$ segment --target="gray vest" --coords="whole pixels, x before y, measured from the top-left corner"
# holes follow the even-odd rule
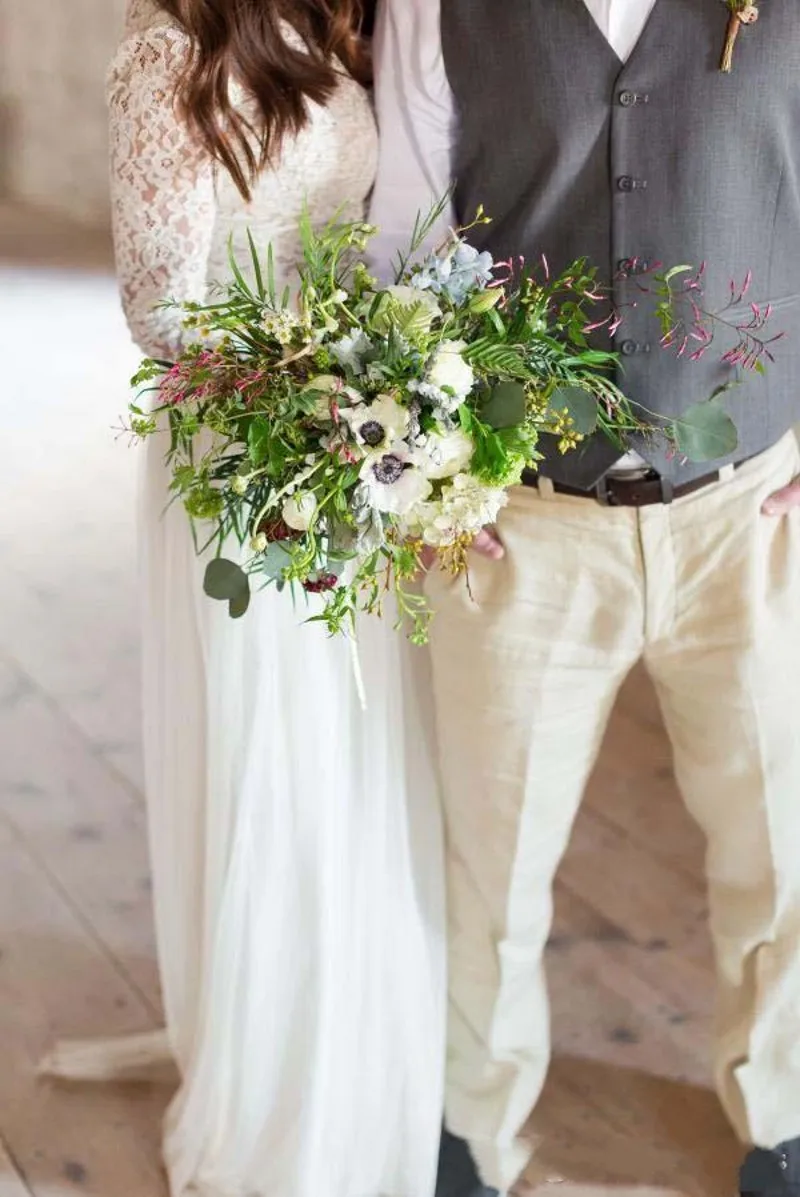
[[[617,279],[618,264],[630,259],[671,265],[707,263],[706,302],[716,309],[728,301],[731,277],[741,280],[752,269],[754,282],[745,303],[773,301],[772,329],[786,332],[764,379],[749,372],[724,401],[740,432],[735,461],[773,445],[800,416],[800,23],[797,0],[763,0],[759,22],[740,31],[731,75],[717,71],[729,12],[721,0],[658,0],[633,54],[623,66],[598,29],[582,0],[442,0],[442,50],[460,121],[455,165],[457,214],[465,221],[482,202],[494,222],[469,236],[501,258],[523,253],[530,263],[544,253],[555,271],[577,258],[589,257],[626,318],[614,346],[623,356],[618,382],[628,395],[646,409],[671,418],[736,374],[713,345],[701,363],[692,363],[659,346],[660,331],[647,296],[637,305],[637,278]],[[595,436],[577,453],[562,457],[548,448],[547,473],[581,488],[593,485],[619,454],[605,439]],[[710,466],[671,459],[657,445],[636,443],[635,447],[663,474],[679,484],[709,472]]]

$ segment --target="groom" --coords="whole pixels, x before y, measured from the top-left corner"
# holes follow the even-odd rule
[[[793,0],[765,0],[759,21],[739,27],[730,74],[718,70],[730,12],[717,0],[389,0],[379,20],[374,56],[383,149],[373,208],[384,258],[406,243],[414,217],[455,184],[453,223],[467,222],[482,203],[494,220],[469,236],[500,259],[546,254],[553,272],[584,255],[599,267],[626,319],[618,341],[624,389],[645,408],[670,419],[736,373],[711,353],[693,365],[659,348],[660,331],[639,288],[649,264],[706,263],[707,301],[715,309],[727,302],[730,278],[754,272],[753,299],[775,303],[774,325],[787,333],[764,380],[751,375],[725,400],[741,434],[737,452],[722,462],[691,464],[640,441],[623,459],[599,436],[565,457],[549,449],[540,470],[515,491],[496,528],[483,531],[471,568],[472,592],[433,570],[429,578],[435,619],[432,652],[449,854],[451,1004],[447,1114],[438,1197],[486,1197],[511,1189],[530,1154],[519,1134],[541,1091],[549,1060],[548,1011],[542,960],[551,917],[551,887],[617,692],[634,663],[643,658],[657,687],[686,804],[706,834],[711,921],[720,983],[714,1074],[722,1104],[747,1150],[739,1191],[769,1197],[800,1192],[800,483],[800,456],[791,428],[800,418],[800,79],[800,28]]]

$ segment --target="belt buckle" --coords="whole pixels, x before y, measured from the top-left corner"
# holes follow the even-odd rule
[[[619,499],[614,495],[613,484],[614,480],[613,476],[606,474],[599,480],[594,489],[595,498],[602,506],[621,506]],[[671,480],[660,475],[653,470],[650,477],[639,479],[643,482],[655,482],[659,484],[661,503],[665,505],[672,504],[674,497],[674,486]]]

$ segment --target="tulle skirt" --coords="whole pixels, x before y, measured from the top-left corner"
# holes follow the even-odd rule
[[[304,622],[313,609],[271,589],[256,594],[246,618],[236,621],[202,593],[203,561],[197,558],[183,507],[168,504],[162,444],[154,437],[146,455],[142,518],[144,581],[144,700],[146,777],[156,925],[168,1035],[150,1040],[156,1055],[168,1042],[182,1081],[166,1118],[164,1152],[174,1197],[425,1197],[433,1192],[442,1109],[446,1002],[441,828],[434,773],[426,654],[392,630],[391,620],[363,619],[356,640],[367,708],[361,706],[350,644]]]

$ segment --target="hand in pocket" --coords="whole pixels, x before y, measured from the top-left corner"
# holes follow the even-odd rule
[[[768,516],[783,516],[800,505],[800,474],[792,482],[774,493],[766,499],[762,506],[762,513]]]

